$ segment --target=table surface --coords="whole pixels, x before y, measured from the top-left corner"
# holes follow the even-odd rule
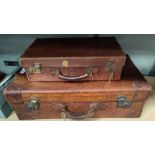
[[[137,118],[104,118],[90,119],[87,120],[96,120],[101,121],[105,120],[103,121],[109,120],[113,121],[117,120],[124,121],[129,121],[127,120],[131,121],[132,119],[132,121],[136,120],[137,122],[137,120],[142,121],[140,120],[145,121],[155,121],[155,77],[145,77],[147,80],[152,86],[153,90],[150,96],[147,100],[144,105],[143,111],[141,115],[141,117]],[[15,121],[19,120],[16,114],[14,113],[16,112],[12,112],[12,114],[7,118],[6,119],[0,118],[0,121]],[[50,120],[60,121],[63,119],[41,119],[43,120],[47,120],[45,121]]]

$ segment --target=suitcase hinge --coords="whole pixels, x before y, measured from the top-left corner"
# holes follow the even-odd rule
[[[33,73],[41,73],[41,64],[39,63],[33,63],[33,67],[30,68],[30,72]]]
[[[126,99],[127,98],[123,96],[119,96],[117,99],[117,108],[126,108],[131,106],[132,104],[132,102]]]

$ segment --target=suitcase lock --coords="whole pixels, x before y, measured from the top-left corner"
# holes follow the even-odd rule
[[[117,99],[117,108],[126,108],[131,106],[132,104],[132,102],[126,99],[127,98],[123,96],[119,96]]]
[[[25,105],[26,110],[38,110],[40,108],[40,104],[39,103],[38,98],[34,97],[31,97],[27,103]]]
[[[39,63],[33,63],[33,67],[30,68],[30,72],[33,73],[41,73],[41,64]]]

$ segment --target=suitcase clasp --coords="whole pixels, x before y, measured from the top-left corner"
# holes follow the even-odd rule
[[[41,73],[41,64],[39,63],[33,63],[33,67],[30,68],[30,72],[33,73]]]
[[[39,103],[38,98],[34,97],[31,97],[27,103],[25,105],[26,110],[38,110],[40,108],[40,104]]]
[[[126,108],[131,106],[132,104],[132,102],[126,99],[127,98],[123,96],[119,96],[117,99],[117,108]]]

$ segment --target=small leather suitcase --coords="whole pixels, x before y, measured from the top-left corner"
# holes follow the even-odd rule
[[[29,81],[61,81],[65,80],[70,81],[76,81],[83,80],[81,81],[96,80],[120,80],[122,69],[125,63],[126,57],[125,55],[115,38],[111,37],[103,38],[99,38],[93,37],[95,38],[57,38],[37,39],[25,52],[20,59],[21,66],[26,69],[27,76]]]
[[[120,81],[113,81],[110,83],[107,81],[75,82],[29,82],[25,75],[18,74],[12,83],[6,88],[4,92],[7,100],[12,104],[19,118],[23,120],[26,119],[36,119],[59,118],[64,118],[79,119],[91,117],[97,118],[104,117],[139,117],[142,111],[143,106],[144,102],[150,94],[151,87],[133,64],[128,57],[125,67],[123,71],[122,78]]]

